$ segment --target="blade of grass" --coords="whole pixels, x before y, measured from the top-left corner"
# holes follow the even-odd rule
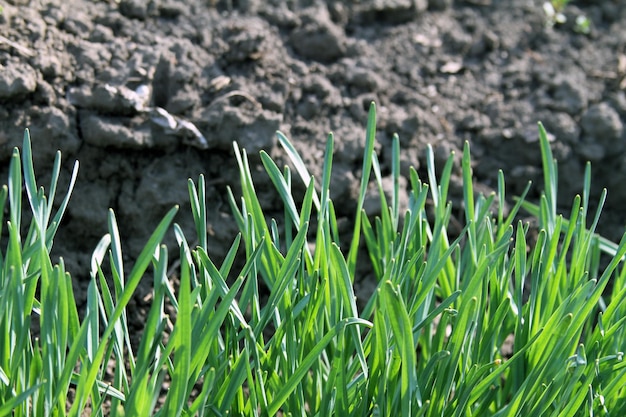
[[[372,102],[369,109],[366,133],[362,171],[361,172],[361,182],[354,223],[355,224],[352,236],[350,247],[347,258],[350,275],[354,276],[356,265],[357,254],[359,245],[360,237],[362,211],[369,182],[372,166],[376,129],[376,105]]]

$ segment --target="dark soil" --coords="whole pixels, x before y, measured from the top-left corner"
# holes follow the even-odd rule
[[[439,165],[454,151],[460,156],[464,141],[470,141],[478,189],[488,192],[495,187],[499,168],[504,171],[511,196],[522,191],[530,179],[535,183],[531,199],[541,191],[541,166],[536,123],[541,120],[553,136],[553,150],[560,167],[560,195],[564,209],[581,187],[586,160],[593,161],[593,190],[610,189],[601,231],[614,241],[623,234],[626,167],[626,4],[622,1],[574,1],[566,8],[567,24],[547,26],[541,0],[368,0],[339,2],[316,0],[195,0],[47,1],[7,0],[0,21],[0,178],[6,178],[10,151],[21,144],[24,128],[30,128],[40,183],[47,184],[55,150],[63,151],[65,185],[75,159],[80,161],[79,179],[67,215],[55,242],[54,256],[63,256],[78,285],[85,287],[91,253],[106,230],[107,208],[115,209],[128,262],[133,260],[163,215],[175,204],[182,205],[177,220],[191,239],[194,234],[187,194],[187,179],[207,175],[212,256],[219,261],[237,233],[226,198],[226,185],[237,185],[238,173],[231,141],[246,149],[260,173],[257,155],[261,148],[284,162],[274,134],[279,129],[295,143],[313,172],[319,175],[327,133],[333,131],[336,138],[333,189],[340,215],[348,220],[354,211],[368,106],[374,100],[378,110],[378,149],[384,173],[390,173],[390,138],[397,132],[401,141],[403,174],[411,165],[424,167],[424,150],[431,143]],[[268,212],[283,213],[267,177],[256,175],[257,187]],[[590,34],[577,33],[574,21],[579,14],[591,19]],[[461,196],[458,164],[453,182],[452,198]],[[141,323],[141,307],[131,319]]]

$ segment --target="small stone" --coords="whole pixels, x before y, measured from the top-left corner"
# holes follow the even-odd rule
[[[450,61],[448,62],[447,62],[439,68],[440,72],[444,74],[455,74],[460,72],[463,68],[463,63],[460,62]]]

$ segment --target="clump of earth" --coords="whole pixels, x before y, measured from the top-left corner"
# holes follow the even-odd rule
[[[274,134],[280,129],[294,144],[313,174],[320,176],[327,133],[335,133],[333,197],[342,223],[350,223],[356,205],[367,114],[371,102],[377,103],[377,150],[385,177],[390,175],[392,135],[400,135],[402,175],[413,165],[424,175],[426,146],[431,145],[440,168],[453,150],[457,156],[450,197],[461,198],[460,157],[465,141],[470,143],[477,190],[488,193],[496,187],[498,170],[504,171],[509,195],[521,194],[530,179],[535,183],[528,198],[536,198],[541,190],[542,175],[537,124],[540,120],[549,132],[554,156],[559,162],[559,198],[565,214],[574,195],[581,192],[585,163],[592,161],[594,199],[605,186],[609,191],[600,231],[615,241],[624,231],[626,160],[626,3],[619,1],[572,1],[565,10],[566,23],[550,25],[540,0],[369,0],[339,2],[327,0],[191,0],[47,1],[7,0],[0,3],[0,178],[6,178],[12,148],[21,145],[25,127],[30,129],[39,184],[48,184],[55,152],[60,148],[63,158],[62,184],[67,184],[75,159],[80,161],[78,181],[64,221],[55,240],[54,255],[63,257],[78,286],[86,287],[91,253],[107,228],[107,209],[115,210],[127,262],[132,262],[164,214],[175,204],[182,205],[176,220],[191,240],[194,233],[186,181],[206,175],[211,257],[220,260],[238,233],[228,205],[226,186],[232,186],[237,194],[238,173],[232,142],[248,152],[261,202],[269,214],[282,215],[281,204],[261,166],[258,154],[263,149],[282,163],[287,163]],[[589,33],[581,33],[575,21],[581,15],[590,21]]]

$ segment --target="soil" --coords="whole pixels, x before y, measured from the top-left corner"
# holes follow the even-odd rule
[[[274,134],[277,129],[286,134],[300,151],[311,172],[320,174],[327,133],[332,131],[336,138],[332,197],[345,224],[349,222],[355,207],[368,106],[374,100],[378,113],[377,147],[384,175],[390,175],[390,146],[393,133],[400,135],[404,176],[412,164],[424,175],[426,146],[430,144],[440,166],[453,150],[460,157],[465,140],[471,144],[477,188],[486,193],[496,187],[499,168],[506,174],[509,195],[520,194],[530,179],[535,183],[529,198],[536,198],[541,190],[541,164],[536,122],[541,121],[551,134],[553,151],[560,164],[559,193],[565,214],[573,196],[581,191],[585,161],[592,160],[595,198],[604,186],[610,191],[600,230],[614,241],[624,232],[626,160],[626,3],[619,1],[572,1],[565,10],[566,24],[549,25],[540,0],[368,0],[339,2],[327,0],[187,0],[51,1],[5,0],[0,20],[0,178],[6,178],[12,148],[21,145],[24,129],[30,128],[39,183],[47,185],[55,152],[60,149],[63,155],[62,185],[67,183],[75,159],[81,161],[78,182],[54,246],[54,255],[64,259],[79,288],[86,288],[91,253],[106,230],[107,208],[115,210],[127,261],[132,262],[163,215],[175,204],[182,206],[176,219],[188,237],[194,236],[186,180],[207,176],[212,256],[219,262],[237,232],[227,201],[227,184],[237,190],[238,172],[231,143],[235,141],[250,154],[257,188],[267,213],[282,214],[281,204],[259,162],[258,153],[263,149],[279,161],[286,162]],[[460,159],[455,167],[451,197],[461,198]],[[576,17],[585,15],[591,23],[589,34],[579,33]],[[141,323],[143,309],[139,301],[132,322]],[[176,254],[173,234],[167,242]],[[75,290],[81,303],[86,293]]]

